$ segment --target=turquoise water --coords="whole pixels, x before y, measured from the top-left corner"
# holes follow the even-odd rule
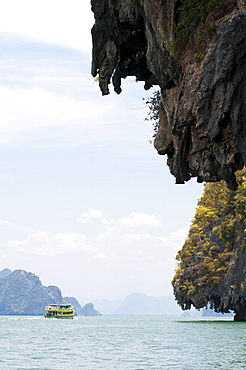
[[[237,323],[229,321],[221,321],[181,318],[151,317],[115,317],[111,316],[91,317],[80,317],[70,320],[45,319],[41,317],[18,317],[0,316],[0,369],[22,370],[37,369],[44,370],[83,369],[94,370],[98,369],[111,370],[179,369],[183,370],[246,369],[246,323]]]

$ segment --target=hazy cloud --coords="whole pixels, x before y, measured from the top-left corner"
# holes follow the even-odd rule
[[[138,213],[132,212],[130,215],[119,220],[119,224],[122,225],[130,227],[158,227],[161,225],[161,221],[158,219],[153,215],[142,213]]]
[[[0,108],[1,122],[1,131],[5,130],[14,131],[36,128],[42,126],[54,126],[67,124],[68,125],[75,123],[88,125],[88,121],[92,121],[100,112],[100,115],[106,114],[112,107],[110,104],[106,105],[99,102],[93,102],[84,100],[80,101],[73,100],[66,97],[59,96],[47,90],[34,88],[32,89],[24,89],[20,88],[16,89],[12,89],[0,86],[0,98],[2,103]],[[93,122],[99,124],[98,119]]]
[[[86,228],[83,233],[73,232],[68,233],[60,232],[52,234],[41,230],[29,233],[25,239],[12,240],[5,244],[0,245],[0,250],[4,261],[10,257],[14,260],[22,263],[21,268],[28,268],[30,260],[30,270],[37,273],[40,269],[40,259],[52,269],[52,264],[56,264],[56,271],[57,285],[60,278],[63,282],[63,288],[68,291],[72,291],[71,284],[73,279],[71,274],[68,282],[64,281],[62,273],[69,266],[69,271],[73,271],[74,276],[82,281],[86,281],[86,286],[83,286],[83,292],[92,290],[97,297],[103,297],[103,290],[107,285],[106,292],[114,291],[114,285],[120,287],[119,295],[123,296],[133,291],[144,291],[152,295],[158,295],[161,290],[165,294],[171,294],[171,287],[170,283],[176,266],[175,255],[182,246],[186,235],[186,229],[178,230],[174,233],[163,236],[161,227],[158,230],[160,234],[156,235],[149,231],[158,231],[148,227],[152,225],[159,226],[161,221],[145,214],[134,212],[122,218],[108,221],[101,210],[90,208],[85,212],[83,212],[77,220],[83,225],[89,222],[99,221],[104,231],[96,231],[93,235],[86,235]],[[50,271],[42,279],[48,283],[53,275]],[[76,279],[77,293],[75,293],[79,298],[79,285]],[[135,222],[122,222],[122,220],[135,220]]]
[[[91,223],[95,220],[104,218],[103,217],[103,212],[101,210],[97,210],[93,208],[89,208],[87,212],[82,213],[76,220],[76,222],[81,223]]]
[[[66,253],[86,251],[89,247],[89,243],[85,236],[80,234],[72,233],[58,233],[50,236],[49,234],[43,231],[37,231],[29,235],[26,240],[14,240],[7,243],[8,248],[14,248],[17,252],[21,252],[46,256],[51,256],[58,255]]]

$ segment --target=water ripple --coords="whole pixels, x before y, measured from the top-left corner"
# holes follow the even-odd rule
[[[144,370],[149,369],[156,370],[167,369],[189,370],[193,368],[197,370],[237,370],[246,368],[245,336],[246,332],[246,323],[237,323],[225,321],[191,321],[162,317],[79,317],[74,320],[48,320],[41,317],[15,317],[1,316],[0,321],[0,339],[1,351],[0,368],[4,370],[64,370],[68,368],[73,369],[100,370]]]

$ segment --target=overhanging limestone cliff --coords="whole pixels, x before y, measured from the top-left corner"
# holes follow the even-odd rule
[[[246,0],[204,0],[202,3],[208,6],[199,10],[201,2],[193,0],[90,0],[95,17],[95,24],[92,30],[93,45],[92,76],[99,76],[99,83],[103,96],[109,93],[108,85],[112,79],[116,93],[121,93],[121,79],[134,75],[138,80],[145,81],[145,90],[154,85],[160,86],[162,98],[162,108],[160,112],[159,128],[154,145],[160,155],[167,155],[167,162],[171,172],[175,177],[177,183],[183,183],[196,176],[199,182],[225,180],[229,188],[235,190],[237,185],[234,173],[246,163],[246,78],[245,74],[246,60]],[[182,16],[181,8],[186,2],[196,14],[200,11],[201,17],[192,24]]]
[[[177,254],[178,265],[172,282],[174,290],[175,298],[182,309],[190,309],[191,305],[198,309],[208,305],[217,311],[224,313],[233,310],[236,314],[234,318],[235,321],[246,321],[246,207],[246,167],[242,170],[237,172],[238,190],[232,191],[225,187],[225,182],[206,184],[203,194],[198,203],[197,209],[189,231],[189,234],[182,248]]]

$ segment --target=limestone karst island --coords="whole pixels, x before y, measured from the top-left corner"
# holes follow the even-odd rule
[[[92,75],[99,78],[99,85],[103,95],[109,94],[109,85],[111,81],[117,95],[121,93],[121,80],[129,76],[135,76],[137,80],[144,81],[144,88],[148,89],[154,85],[160,93],[160,101],[157,106],[158,114],[157,130],[154,145],[159,155],[167,155],[167,164],[178,185],[183,183],[196,176],[198,182],[207,182],[204,193],[201,199],[185,245],[178,255],[179,266],[173,280],[174,292],[177,300],[184,310],[194,305],[197,309],[209,305],[219,312],[227,312],[232,309],[235,313],[235,320],[246,321],[245,232],[246,176],[244,168],[246,161],[246,80],[245,72],[246,54],[246,0],[149,0],[90,0],[95,21],[92,31],[93,44],[92,67]]]
[[[0,315],[44,315],[46,306],[53,304],[59,304],[63,302],[70,302],[75,309],[76,315],[83,316],[100,316],[101,314],[95,310],[92,303],[88,303],[82,307],[75,297],[63,297],[61,291],[57,286],[51,285],[47,287],[43,286],[38,276],[32,273],[20,269],[12,271],[6,267],[4,270],[0,271]]]

